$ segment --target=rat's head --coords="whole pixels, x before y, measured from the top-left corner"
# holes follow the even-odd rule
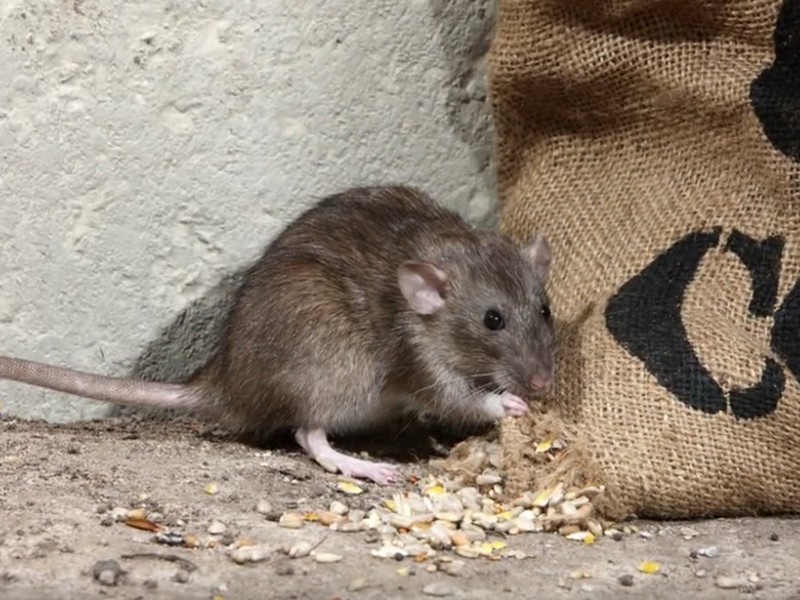
[[[538,234],[524,247],[520,248],[498,235],[483,231],[470,243],[460,245],[433,261],[407,261],[398,270],[399,287],[418,324],[415,329],[420,346],[434,349],[436,362],[470,380],[475,386],[488,391],[509,391],[524,397],[550,390],[554,375],[554,338],[548,297],[544,288],[550,273],[551,255],[549,244]]]

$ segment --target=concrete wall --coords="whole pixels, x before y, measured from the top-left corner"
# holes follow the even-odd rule
[[[320,196],[356,184],[396,181],[421,185],[446,204],[477,222],[493,217],[494,191],[490,160],[490,133],[482,66],[495,12],[488,0],[2,0],[0,12],[0,352],[115,375],[130,373],[153,379],[181,379],[206,358],[238,271],[253,259],[286,222]],[[108,415],[110,406],[17,384],[0,383],[3,414],[63,421]]]

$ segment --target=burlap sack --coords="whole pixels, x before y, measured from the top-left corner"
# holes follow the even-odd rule
[[[490,55],[490,88],[496,127],[502,230],[520,241],[536,228],[545,231],[553,247],[552,307],[561,337],[555,398],[529,419],[504,425],[503,436],[512,492],[538,486],[551,475],[607,485],[602,507],[607,516],[689,517],[759,513],[800,512],[800,200],[800,2],[664,0],[499,0],[499,18]],[[544,471],[530,459],[533,442],[550,433],[566,437],[571,449]]]

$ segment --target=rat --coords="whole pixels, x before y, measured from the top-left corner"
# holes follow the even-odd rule
[[[184,383],[164,383],[92,374],[17,358],[0,357],[0,378],[117,404],[187,410],[205,414],[232,432],[269,433],[282,428],[292,428],[297,443],[311,458],[330,471],[384,485],[397,480],[397,466],[359,458],[335,450],[327,437],[365,432],[401,414],[431,414],[455,424],[490,424],[506,417],[520,417],[528,412],[530,397],[550,390],[554,375],[554,334],[546,287],[551,265],[551,251],[545,237],[537,232],[524,247],[492,230],[476,228],[417,188],[399,185],[354,187],[325,197],[303,212],[268,244],[261,257],[250,265],[228,314],[218,346],[209,361]]]

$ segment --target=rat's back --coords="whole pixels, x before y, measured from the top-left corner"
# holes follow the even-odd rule
[[[424,259],[425,248],[435,245],[435,239],[469,236],[469,227],[460,217],[436,204],[428,195],[408,186],[359,187],[325,198],[294,221],[269,246],[247,274],[234,304],[215,368],[228,413],[234,417],[234,426],[264,430],[279,425],[298,427],[316,421],[333,430],[347,430],[349,416],[373,409],[368,403],[384,383],[392,353],[399,352],[395,316],[406,306],[397,286],[397,268],[407,259]]]

